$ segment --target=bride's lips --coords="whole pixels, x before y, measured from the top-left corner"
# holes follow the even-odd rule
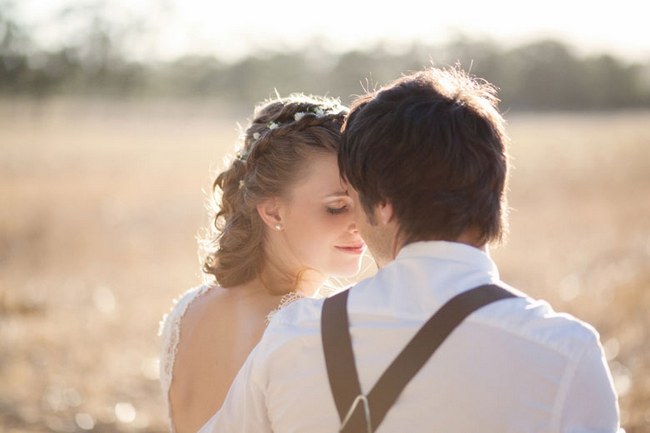
[[[345,245],[337,245],[334,247],[341,251],[352,254],[362,254],[365,248],[365,244],[363,243],[357,243],[359,244]]]

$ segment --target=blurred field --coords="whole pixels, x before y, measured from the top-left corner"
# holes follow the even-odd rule
[[[0,432],[71,432],[87,430],[121,432],[166,432],[166,420],[157,378],[158,322],[178,294],[201,281],[194,237],[205,223],[203,190],[209,187],[211,168],[216,169],[237,138],[236,121],[245,123],[247,115],[204,103],[150,103],[50,101],[46,105],[17,100],[0,102]],[[505,280],[593,324],[601,334],[620,396],[623,424],[628,433],[650,432],[650,241],[650,112],[633,113],[509,115],[514,168],[511,180],[511,229],[508,244],[492,252]]]

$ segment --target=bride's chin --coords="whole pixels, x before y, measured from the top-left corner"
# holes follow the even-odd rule
[[[336,272],[332,274],[333,277],[346,278],[352,278],[358,275],[361,271],[361,262],[360,260],[356,263],[348,265],[350,266],[343,267]]]

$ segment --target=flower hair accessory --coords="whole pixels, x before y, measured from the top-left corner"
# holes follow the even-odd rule
[[[240,161],[244,162],[247,160],[249,153],[244,151],[246,150],[244,149],[242,149],[235,154],[235,158]]]
[[[310,114],[316,116],[317,118],[321,118],[329,114],[333,114],[343,111],[338,107],[332,107],[327,112],[320,107],[310,107],[308,112],[299,112],[294,115],[294,120],[297,121],[301,120],[304,116]]]
[[[317,118],[321,118],[330,115],[337,115],[345,112],[347,110],[342,106],[336,103],[324,107],[318,106],[309,106],[306,111],[301,111],[294,114],[293,119],[285,122],[269,121],[266,125],[266,130],[254,132],[252,135],[252,141],[250,147],[254,146],[256,142],[263,138],[269,132],[278,128],[289,124],[293,121],[297,122],[309,115]],[[246,161],[250,153],[243,150],[236,154],[236,158],[242,161]]]

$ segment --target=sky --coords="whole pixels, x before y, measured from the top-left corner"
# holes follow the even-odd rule
[[[144,21],[143,30],[130,46],[134,56],[167,59],[190,53],[213,54],[225,59],[237,60],[257,49],[289,49],[306,47],[316,39],[334,52],[368,48],[382,41],[389,47],[398,49],[414,41],[425,43],[443,43],[458,35],[474,39],[489,39],[508,48],[543,38],[555,38],[573,47],[579,55],[607,53],[628,61],[650,62],[650,31],[647,24],[650,8],[637,0],[597,1],[548,0],[542,2],[470,0],[378,2],[347,0],[265,0],[47,0],[20,0],[17,4],[21,17],[33,24],[33,36],[43,45],[55,45],[76,30],[69,20],[53,19],[65,6],[101,5],[104,14],[114,23],[123,23],[133,18]]]

